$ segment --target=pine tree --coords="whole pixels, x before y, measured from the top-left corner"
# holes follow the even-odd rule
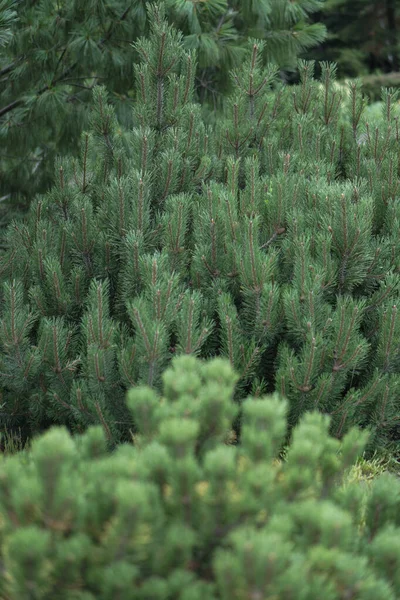
[[[10,22],[9,0],[2,0],[0,7],[0,29],[2,19],[9,30],[7,47],[0,48],[0,134],[2,142],[0,157],[0,196],[6,217],[17,205],[21,209],[30,203],[34,192],[47,190],[53,176],[54,159],[57,155],[77,152],[80,134],[87,126],[87,115],[93,85],[105,84],[120,122],[127,127],[132,127],[131,103],[140,90],[133,84],[133,66],[139,58],[130,45],[141,35],[147,32],[149,26],[146,14],[148,0],[114,1],[95,0],[88,3],[73,0],[55,5],[51,0],[40,1],[26,0],[18,3],[18,20]],[[293,4],[285,1],[285,14],[281,14],[282,0],[278,3],[268,0],[255,4],[248,10],[236,2],[232,5],[226,0],[210,0],[206,3],[189,0],[168,0],[166,8],[170,23],[177,24],[184,32],[184,47],[198,50],[199,68],[196,73],[196,86],[202,99],[220,98],[226,87],[227,74],[231,68],[240,64],[243,58],[244,44],[255,28],[272,36],[269,45],[273,51],[273,57],[281,67],[286,67],[287,53],[282,53],[282,48],[288,48],[291,61],[300,52],[324,38],[324,26],[307,24],[308,16],[321,1],[315,0]]]
[[[115,104],[121,118],[129,111],[126,81],[132,81],[133,61],[131,43],[143,30],[146,14],[142,0],[126,3],[120,0],[83,3],[79,1],[57,4],[47,0],[39,3],[29,0],[17,3],[18,17],[11,29],[9,42],[0,55],[1,90],[0,127],[2,146],[0,158],[1,181],[0,194],[22,203],[30,200],[32,190],[46,189],[52,176],[54,155],[74,151],[82,129],[92,88],[96,83],[106,81],[112,91]]]
[[[354,479],[350,470],[365,446],[367,434],[352,429],[340,442],[328,435],[329,418],[316,412],[305,415],[293,432],[291,447],[284,460],[277,459],[286,435],[287,406],[278,393],[260,398],[248,397],[240,408],[243,423],[240,443],[229,443],[230,425],[239,408],[232,398],[236,375],[227,360],[200,361],[191,356],[177,358],[164,374],[162,395],[144,385],[128,391],[127,404],[139,429],[132,444],[123,444],[114,452],[108,454],[106,432],[100,427],[91,427],[85,435],[72,438],[64,428],[56,427],[34,440],[29,452],[0,460],[0,513],[2,524],[0,541],[1,597],[16,600],[26,597],[66,600],[242,600],[268,598],[291,600],[395,600],[400,594],[399,566],[400,484],[397,476],[385,474],[368,483]]]
[[[63,159],[58,166],[58,180],[50,193],[36,198],[25,224],[13,223],[8,232],[9,249],[2,261],[3,292],[1,373],[3,392],[3,423],[12,428],[25,423],[33,432],[53,420],[79,431],[92,423],[102,423],[110,440],[125,439],[133,426],[122,402],[127,388],[144,383],[159,389],[162,373],[174,354],[227,357],[239,376],[234,397],[239,401],[247,394],[278,391],[290,401],[289,423],[294,426],[304,411],[315,408],[332,415],[331,431],[340,438],[354,424],[371,429],[370,449],[386,446],[398,451],[399,434],[398,403],[400,328],[397,311],[399,260],[396,250],[400,220],[396,200],[399,183],[398,124],[392,108],[397,93],[386,91],[383,129],[373,131],[363,117],[364,102],[357,81],[344,91],[335,85],[335,65],[323,63],[321,83],[313,79],[313,63],[299,63],[301,83],[292,89],[278,82],[276,67],[262,68],[263,41],[251,41],[246,62],[231,74],[235,89],[227,104],[227,112],[214,129],[203,125],[200,107],[193,103],[195,56],[184,49],[181,35],[166,25],[161,8],[152,7],[153,35],[135,44],[142,61],[134,70],[140,95],[134,109],[135,127],[131,132],[120,127],[103,87],[95,90],[90,130],[83,135],[81,160]]]

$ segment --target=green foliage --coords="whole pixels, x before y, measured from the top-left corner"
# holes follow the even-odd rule
[[[326,36],[326,27],[319,23],[309,23],[310,16],[321,9],[323,2],[319,0],[311,0],[292,2],[288,0],[249,0],[245,2],[238,0],[217,0],[206,2],[199,0],[169,0],[166,5],[171,11],[169,15],[170,22],[174,24],[184,32],[184,44],[186,48],[196,49],[198,58],[198,88],[201,101],[212,98],[215,105],[220,105],[222,100],[220,93],[229,91],[229,70],[239,66],[245,57],[245,43],[249,37],[267,41],[263,51],[263,64],[274,63],[284,70],[295,70],[298,56],[322,42]]]
[[[0,451],[6,455],[9,454],[21,453],[25,450],[23,442],[21,437],[21,433],[11,433],[6,430],[0,434]]]
[[[390,77],[395,77],[399,69],[400,46],[399,29],[399,11],[400,5],[398,0],[326,0],[321,7],[321,12],[317,15],[327,28],[328,36],[324,44],[312,50],[310,54],[314,59],[321,60],[335,61],[338,65],[340,77],[357,77],[375,75],[380,72],[385,73],[390,73]],[[379,96],[380,88],[379,83],[376,88]]]
[[[289,399],[289,425],[294,426],[305,410],[315,409],[332,415],[331,432],[339,438],[354,424],[371,430],[370,450],[385,448],[399,452],[399,365],[400,323],[398,315],[399,275],[398,239],[400,218],[397,198],[399,186],[399,149],[395,91],[383,91],[384,117],[376,129],[363,116],[365,105],[358,81],[339,87],[335,81],[336,66],[323,62],[321,82],[313,80],[314,63],[300,62],[301,83],[290,88],[278,83],[276,66],[263,67],[264,42],[251,41],[245,63],[231,73],[235,89],[227,102],[226,112],[213,130],[202,122],[200,106],[193,103],[195,56],[184,48],[182,36],[166,24],[161,9],[153,8],[152,35],[137,42],[135,48],[142,61],[134,69],[139,95],[134,107],[135,128],[127,130],[120,125],[103,87],[95,87],[90,129],[83,134],[81,160],[69,156],[59,161],[56,183],[50,192],[35,199],[25,223],[13,222],[7,233],[9,248],[0,264],[3,281],[0,369],[3,390],[1,422],[11,430],[22,427],[28,435],[56,422],[79,432],[91,424],[102,424],[110,443],[128,438],[135,426],[122,401],[128,388],[145,383],[159,390],[163,372],[175,354],[227,357],[239,376],[234,399],[276,391]]]
[[[0,0],[0,194],[7,217],[10,212],[29,204],[34,192],[46,190],[52,180],[55,156],[67,153],[77,153],[81,131],[86,127],[92,89],[97,84],[106,85],[120,121],[127,127],[132,127],[131,109],[133,100],[141,88],[134,85],[133,69],[139,57],[132,50],[132,43],[149,30],[146,8],[151,4],[148,0],[95,0],[83,1],[24,0],[17,3],[18,19],[13,19],[12,0]],[[320,0],[296,3],[268,0],[249,4],[242,14],[243,3],[220,0],[167,0],[165,9],[170,22],[178,25],[184,33],[184,48],[198,51],[199,68],[196,74],[196,86],[202,98],[221,102],[221,94],[225,91],[231,68],[240,64],[244,56],[244,45],[250,35],[270,36],[269,51],[265,59],[274,58],[282,68],[291,65],[299,53],[321,41],[326,33],[323,26],[308,23],[308,16],[321,4]],[[1,40],[9,42],[3,49]]]
[[[399,73],[395,72],[395,73],[380,74],[372,75],[367,75],[362,78],[362,85],[364,93],[367,95],[372,102],[376,102],[381,100],[382,88],[400,88],[400,77]]]
[[[82,163],[70,158],[60,162],[58,182],[53,192],[34,202],[37,219],[43,218],[51,229],[62,224],[61,239],[55,230],[35,245],[36,265],[28,276],[27,287],[16,279],[5,285],[6,311],[13,316],[3,339],[3,349],[9,357],[5,362],[4,381],[14,380],[17,386],[12,420],[26,419],[26,409],[38,425],[46,418],[58,419],[61,408],[63,422],[72,422],[79,427],[100,419],[110,439],[116,437],[119,429],[126,429],[127,416],[122,401],[126,388],[141,381],[156,385],[169,356],[171,330],[177,331],[176,345],[185,352],[198,352],[209,335],[212,320],[203,313],[203,299],[201,293],[187,291],[178,270],[187,268],[188,254],[185,245],[193,194],[211,169],[212,140],[200,117],[200,107],[191,103],[196,65],[193,54],[184,50],[180,33],[169,28],[159,9],[154,8],[154,29],[150,43],[145,37],[136,43],[136,50],[143,59],[134,69],[141,96],[134,107],[135,127],[131,133],[121,130],[104,88],[95,88],[90,132],[83,135]],[[36,407],[25,403],[32,390],[33,377],[39,386]],[[33,311],[24,306],[28,289],[36,307]],[[40,306],[49,315],[39,325],[36,309]],[[32,348],[28,338],[30,333],[38,338],[38,345]],[[15,224],[17,230],[27,232],[30,226]],[[64,249],[52,254],[60,242]],[[132,339],[132,325],[139,335]],[[109,404],[110,396],[115,400],[113,408]],[[87,374],[82,378],[77,376],[81,370]],[[12,357],[17,346],[18,357]],[[47,411],[48,400],[53,408]],[[111,225],[110,214],[116,218]],[[185,327],[188,318],[192,326]],[[17,238],[12,234],[11,245]]]
[[[17,18],[17,14],[14,8],[16,4],[15,0],[0,0],[0,47],[5,46],[9,43],[12,38],[11,26],[13,26]]]
[[[104,429],[92,427],[84,435],[71,438],[66,429],[54,427],[34,441],[27,457],[13,456],[0,460],[0,558],[2,573],[0,596],[12,600],[28,597],[65,600],[80,599],[246,600],[252,598],[355,600],[395,600],[400,594],[399,568],[400,564],[400,481],[388,474],[376,478],[368,489],[347,477],[348,470],[362,451],[367,435],[351,429],[341,443],[328,435],[329,418],[317,413],[306,414],[293,432],[293,440],[286,461],[275,460],[286,436],[286,403],[276,394],[260,398],[248,397],[241,407],[243,425],[240,445],[226,443],[230,426],[239,406],[231,400],[236,376],[227,360],[200,361],[188,355],[175,360],[163,377],[163,395],[145,386],[130,390],[126,400],[140,428],[134,445],[122,444],[114,453],[108,453]]]

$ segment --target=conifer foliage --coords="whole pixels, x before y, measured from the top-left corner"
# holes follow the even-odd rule
[[[189,258],[186,238],[194,192],[209,175],[211,168],[212,140],[200,118],[200,107],[191,103],[196,62],[193,53],[184,51],[180,33],[168,27],[161,9],[153,7],[153,35],[136,43],[136,49],[144,60],[135,70],[140,97],[135,106],[135,128],[130,132],[121,131],[104,88],[95,88],[91,130],[83,135],[82,161],[63,160],[58,169],[58,182],[52,191],[34,202],[30,213],[37,215],[25,225],[15,223],[9,235],[12,276],[6,296],[9,332],[4,338],[6,355],[3,377],[15,401],[8,414],[23,415],[32,410],[39,423],[45,413],[52,419],[75,419],[83,425],[101,419],[110,438],[114,437],[117,421],[124,421],[124,396],[126,388],[142,381],[157,386],[163,368],[171,355],[171,335],[175,333],[175,346],[185,352],[199,352],[211,331],[211,318],[204,312],[201,292],[187,289],[187,265]],[[21,252],[36,264],[28,274],[17,255]],[[30,402],[33,380],[38,387],[35,406]],[[34,322],[33,311],[41,313],[40,321]],[[37,339],[37,345],[31,346],[30,333]]]
[[[8,209],[13,208],[16,202],[29,204],[33,191],[44,191],[51,184],[54,156],[76,151],[80,135],[87,122],[87,109],[90,104],[91,91],[96,83],[106,85],[119,117],[126,126],[131,126],[131,106],[138,89],[133,85],[133,67],[138,58],[130,45],[150,28],[146,10],[150,0],[73,0],[55,2],[51,0],[0,0],[0,198],[8,199]],[[198,51],[199,66],[195,84],[202,99],[221,102],[231,68],[240,64],[244,53],[244,45],[249,36],[270,37],[270,51],[264,59],[274,59],[281,68],[290,67],[299,53],[319,43],[325,36],[325,27],[320,24],[309,24],[309,16],[321,5],[321,0],[240,2],[227,0],[167,0],[166,17],[183,31],[185,49]]]
[[[12,428],[28,423],[31,432],[55,421],[80,432],[90,424],[101,424],[109,440],[126,439],[133,424],[124,402],[126,389],[145,383],[159,390],[162,374],[174,354],[227,357],[238,374],[235,398],[277,391],[289,399],[289,425],[295,425],[303,412],[313,408],[332,415],[331,432],[340,438],[353,424],[371,428],[370,446],[399,446],[399,368],[400,326],[397,305],[399,289],[399,128],[392,108],[397,94],[391,90],[384,92],[385,116],[382,128],[373,130],[363,118],[364,103],[357,81],[343,91],[335,85],[335,64],[322,64],[322,81],[313,80],[313,63],[299,62],[301,84],[290,89],[277,81],[277,67],[263,65],[264,42],[252,40],[244,65],[232,72],[233,91],[225,115],[212,130],[201,121],[200,107],[193,102],[195,55],[183,47],[181,34],[167,25],[161,6],[151,8],[152,34],[134,45],[142,61],[134,68],[138,95],[134,110],[134,129],[126,130],[120,126],[103,87],[95,88],[90,128],[82,136],[82,159],[66,158],[59,161],[56,182],[51,192],[36,198],[25,224],[14,222],[8,232],[9,249],[1,263],[3,286],[1,373],[2,383],[2,422]]]
[[[1,0],[0,5],[0,47],[4,47],[9,43],[12,38],[11,26],[15,23],[17,18],[17,14],[14,9],[15,5],[15,0]]]
[[[348,432],[341,443],[328,435],[329,418],[315,412],[305,415],[293,433],[293,440],[285,461],[276,460],[286,432],[286,404],[277,394],[261,398],[247,398],[242,405],[243,426],[240,445],[228,444],[230,423],[239,406],[231,400],[235,375],[227,360],[202,361],[188,356],[177,358],[164,375],[162,397],[145,385],[129,391],[128,404],[140,429],[134,444],[122,444],[112,455],[106,451],[107,441],[103,428],[92,427],[82,436],[71,437],[65,428],[55,427],[34,441],[28,455],[14,455],[1,461],[0,496],[1,533],[0,537],[1,597],[8,600],[27,598],[70,600],[241,600],[271,598],[290,600],[394,600],[400,596],[400,481],[389,473],[374,480],[369,489],[345,475],[362,450],[367,436],[354,429]]]

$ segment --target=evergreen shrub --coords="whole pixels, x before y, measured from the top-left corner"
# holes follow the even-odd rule
[[[126,130],[119,124],[104,88],[95,87],[90,129],[82,135],[82,159],[60,158],[55,184],[47,194],[36,197],[25,223],[13,222],[6,235],[10,247],[0,262],[2,281],[0,374],[2,390],[0,418],[9,431],[23,427],[27,436],[56,422],[81,433],[89,424],[101,424],[110,442],[129,439],[129,430],[135,427],[124,403],[126,389],[145,383],[160,390],[162,374],[174,355],[225,356],[239,375],[234,398],[277,392],[289,399],[289,424],[293,426],[307,409],[331,414],[331,433],[339,438],[354,424],[371,430],[369,448],[399,449],[400,322],[397,305],[400,286],[399,128],[394,105],[398,93],[384,90],[384,120],[374,129],[363,119],[364,101],[357,80],[344,89],[335,85],[335,65],[322,64],[322,81],[313,80],[314,63],[299,62],[301,84],[288,88],[277,80],[277,68],[262,65],[263,41],[252,41],[246,62],[231,74],[235,90],[227,102],[226,112],[213,129],[202,122],[200,106],[192,102],[196,57],[183,46],[181,34],[166,24],[161,7],[152,7],[152,35],[134,46],[142,61],[135,68],[138,97],[134,107],[134,129]]]
[[[239,407],[232,399],[236,376],[227,359],[201,361],[192,356],[178,357],[163,375],[163,395],[144,385],[131,390],[126,400],[139,429],[134,445],[122,444],[110,455],[104,429],[94,425],[84,435],[72,437],[64,427],[54,427],[33,441],[30,453],[3,458],[0,463],[0,597],[6,600],[34,599],[47,600],[236,600],[275,598],[279,600],[394,600],[400,596],[400,480],[388,474],[375,479],[366,495],[364,487],[347,479],[346,471],[363,449],[367,435],[353,428],[340,442],[328,435],[329,417],[316,412],[305,414],[293,432],[293,440],[285,461],[276,460],[286,435],[286,403],[277,393],[260,398],[248,397],[241,406],[243,424],[240,443],[236,445],[229,434],[231,422]]]

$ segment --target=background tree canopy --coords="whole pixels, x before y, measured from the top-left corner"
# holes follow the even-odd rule
[[[321,11],[314,14],[313,18],[324,23],[328,31],[327,39],[317,48],[312,50],[310,57],[320,60],[335,61],[338,65],[338,71],[339,77],[356,77],[362,75],[366,75],[380,71],[384,73],[397,72],[399,68],[399,14],[400,2],[396,0],[326,0],[323,5]]]

